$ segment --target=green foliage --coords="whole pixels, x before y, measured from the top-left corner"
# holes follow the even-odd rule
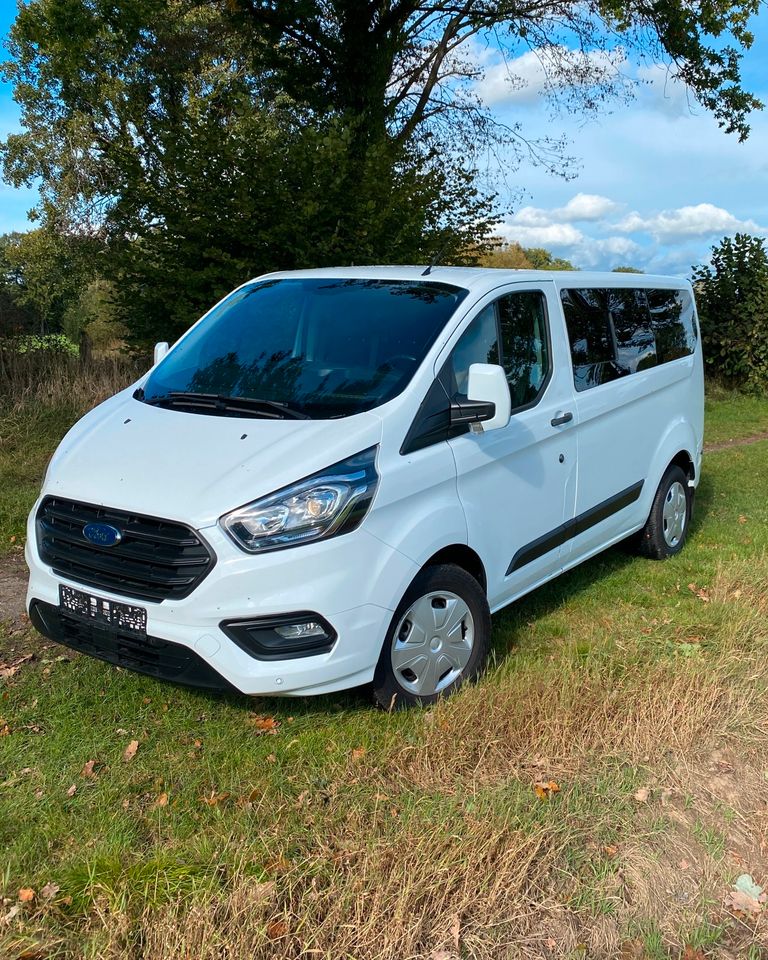
[[[526,248],[525,251],[526,256],[531,263],[534,269],[541,270],[572,270],[576,269],[571,262],[562,258],[554,257],[548,250],[541,248]]]
[[[23,283],[21,272],[8,258],[7,253],[8,249],[18,243],[19,233],[0,235],[0,338],[18,335],[35,327],[39,321],[32,307],[19,301]]]
[[[90,345],[96,350],[102,352],[109,349],[115,341],[121,340],[127,333],[126,326],[119,321],[115,304],[117,293],[115,284],[102,278],[91,281],[83,290],[78,298],[67,307],[62,318],[62,330],[74,343],[79,343],[82,337],[86,336]]]
[[[3,349],[12,351],[21,355],[40,352],[53,353],[58,353],[71,356],[78,356],[78,346],[64,334],[48,334],[44,335],[25,335],[6,341],[3,345]]]
[[[768,390],[768,255],[764,239],[738,233],[733,239],[725,237],[712,251],[712,264],[694,268],[693,275],[706,364],[713,375],[743,390],[756,392]]]
[[[79,297],[82,287],[95,273],[102,246],[98,239],[80,234],[59,232],[49,226],[25,232],[6,235],[0,248],[0,270],[4,262],[10,282],[12,300],[17,310],[23,312],[27,320],[27,329],[33,324],[43,334],[61,329],[64,315],[69,306]]]
[[[425,262],[442,249],[444,262],[461,262],[482,251],[495,219],[495,197],[477,189],[475,171],[491,152],[504,151],[506,169],[530,159],[556,172],[567,172],[569,162],[559,141],[530,142],[514,127],[500,124],[476,96],[477,64],[461,53],[480,37],[492,37],[513,57],[522,43],[545,50],[551,67],[550,95],[574,108],[596,111],[609,97],[626,95],[623,57],[666,62],[726,128],[746,137],[748,112],[761,106],[741,85],[739,58],[753,40],[747,26],[759,0],[681,8],[676,0],[658,0],[652,11],[617,0],[591,6],[548,0],[523,12],[513,0],[472,0],[455,8],[438,0],[226,0],[32,0],[19,6],[4,70],[22,110],[22,130],[0,144],[5,178],[16,185],[39,183],[42,199],[38,212],[45,229],[82,249],[100,238],[104,263],[67,293],[59,288],[75,273],[60,270],[61,253],[43,233],[26,259],[44,270],[25,270],[26,300],[52,329],[97,274],[117,283],[115,307],[136,341],[173,338],[233,285],[263,271],[334,263]],[[569,269],[545,251],[532,251],[533,264],[544,269]],[[601,51],[601,57],[573,56],[568,50]],[[610,49],[618,31],[621,51]]]
[[[487,267],[511,269],[562,270],[578,270],[570,261],[555,257],[548,251],[542,248],[524,248],[517,242],[508,242],[497,240],[492,249],[480,255],[478,261],[480,265]]]
[[[627,265],[621,265],[613,268],[612,272],[620,273],[637,274],[642,274],[645,272],[641,269],[637,268]]]

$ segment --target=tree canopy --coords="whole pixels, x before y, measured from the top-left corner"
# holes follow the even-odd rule
[[[499,182],[481,187],[478,170],[493,165],[511,175],[524,157],[568,174],[565,145],[557,139],[531,142],[519,124],[500,124],[475,92],[483,70],[482,44],[492,43],[509,60],[510,82],[515,85],[514,56],[534,50],[547,71],[547,94],[572,109],[597,110],[608,98],[629,93],[625,61],[665,62],[729,132],[747,136],[749,112],[761,105],[741,84],[740,55],[753,41],[747,25],[760,0],[691,5],[680,0],[606,0],[585,5],[572,0],[122,0],[32,0],[20,7],[9,45],[12,58],[3,68],[21,106],[23,130],[0,143],[4,175],[13,184],[41,184],[41,224],[56,233],[100,240],[104,278],[116,281],[117,306],[137,339],[173,337],[233,284],[262,271],[333,263],[426,262],[440,248],[452,262],[470,260],[492,234],[500,210],[494,194]]]

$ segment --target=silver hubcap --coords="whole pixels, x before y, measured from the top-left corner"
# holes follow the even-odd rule
[[[663,513],[663,532],[665,540],[668,546],[673,547],[677,546],[683,535],[685,528],[687,509],[687,500],[685,490],[680,482],[675,481],[670,487],[664,502]]]
[[[432,592],[414,601],[397,625],[391,651],[391,660],[394,673],[403,688],[419,696],[431,696],[447,688],[459,677],[469,661],[474,641],[474,622],[468,607],[462,598],[450,592]]]

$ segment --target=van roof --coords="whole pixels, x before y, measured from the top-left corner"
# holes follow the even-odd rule
[[[265,275],[274,278],[330,278],[400,280],[426,280],[454,285],[479,293],[489,291],[502,284],[518,282],[554,282],[557,287],[590,286],[687,288],[691,286],[688,280],[678,277],[616,272],[568,271],[551,271],[516,269],[435,266],[426,277],[422,277],[427,265],[402,266],[393,265],[389,266],[352,266],[276,272]]]

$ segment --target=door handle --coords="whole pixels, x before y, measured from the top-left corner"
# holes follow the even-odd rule
[[[550,421],[552,426],[559,426],[570,422],[573,418],[572,412],[563,412],[565,413],[560,413]]]

